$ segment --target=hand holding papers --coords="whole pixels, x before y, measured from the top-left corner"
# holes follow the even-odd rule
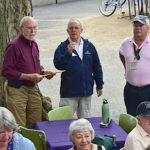
[[[67,70],[63,70],[61,71],[54,72],[46,73],[46,71],[44,75],[41,76],[45,77],[49,76],[53,76],[59,73],[65,72]]]

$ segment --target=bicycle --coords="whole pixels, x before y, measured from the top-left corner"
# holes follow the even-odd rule
[[[144,14],[148,15],[148,0],[139,0],[141,1],[138,0],[137,3],[138,3],[138,7],[139,13],[140,15],[144,15]],[[143,1],[144,1],[144,2],[143,3]]]
[[[133,16],[140,15],[147,15],[148,16],[149,15],[148,8],[148,0],[132,0],[131,2],[131,6],[132,14]]]
[[[117,7],[120,9],[121,9],[122,14],[124,14],[124,12],[122,12],[122,7],[126,1],[127,0],[99,0],[99,9],[102,15],[106,16],[110,16],[115,12]]]
[[[117,8],[120,9],[121,9],[122,14],[126,13],[122,11],[122,6],[125,4],[126,0],[98,0],[100,1],[99,4],[99,9],[102,15],[106,16],[110,16],[115,12]],[[144,8],[143,6],[145,3],[146,7],[146,15],[147,13],[147,7],[148,3],[147,0],[144,0],[144,4],[143,5],[143,0],[128,0],[129,16],[131,20],[132,16],[136,16],[138,14],[144,14]],[[135,7],[138,6],[138,8]]]

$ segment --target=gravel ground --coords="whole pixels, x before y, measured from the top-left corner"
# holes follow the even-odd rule
[[[92,97],[92,105],[91,116],[101,116],[101,109],[102,101],[104,98],[108,99],[110,108],[110,114],[112,119],[118,122],[119,117],[120,113],[125,113],[126,111],[123,98],[123,90],[125,82],[124,75],[124,69],[120,61],[118,51],[120,44],[124,38],[132,35],[132,24],[128,17],[122,18],[119,12],[110,17],[105,17],[96,12],[88,15],[82,15],[82,17],[78,17],[82,24],[84,30],[82,36],[89,39],[96,47],[100,58],[103,69],[104,79],[104,85],[103,94],[101,97],[97,97],[95,87],[94,88],[94,93]],[[38,10],[44,10],[44,8],[35,7],[34,10],[34,18],[38,19],[40,28],[37,37],[37,41],[39,45],[40,51],[40,56],[42,65],[47,69],[54,71],[56,70],[53,64],[53,60],[54,52],[59,43],[67,38],[66,28],[67,24],[70,16],[59,19],[58,20],[57,15],[52,17],[54,18],[52,19],[45,15],[41,19]],[[44,79],[39,85],[43,95],[48,96],[52,99],[52,103],[54,108],[58,107],[59,102],[60,98],[59,94],[60,82],[60,74],[57,74],[52,80],[48,80]],[[44,27],[42,23],[45,21],[46,27]],[[57,6],[50,6],[52,9]],[[57,20],[54,20],[55,16]],[[47,25],[49,22],[49,26]]]

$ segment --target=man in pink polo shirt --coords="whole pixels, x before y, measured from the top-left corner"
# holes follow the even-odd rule
[[[134,18],[133,23],[133,37],[126,38],[122,43],[119,50],[120,58],[124,66],[125,70],[125,77],[127,82],[124,89],[124,99],[127,111],[127,113],[132,115],[135,116],[136,114],[136,109],[139,103],[145,101],[150,101],[150,37],[148,36],[149,26],[149,20],[146,16],[140,15],[139,15]]]

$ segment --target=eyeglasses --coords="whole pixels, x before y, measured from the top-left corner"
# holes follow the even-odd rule
[[[69,27],[69,30],[73,30],[73,29],[77,30],[81,27]]]
[[[0,136],[10,135],[14,132],[12,131],[4,132],[2,132],[4,131],[0,132]]]
[[[27,30],[31,30],[29,31],[33,30],[37,30],[39,28],[37,27],[22,27],[26,29]]]

